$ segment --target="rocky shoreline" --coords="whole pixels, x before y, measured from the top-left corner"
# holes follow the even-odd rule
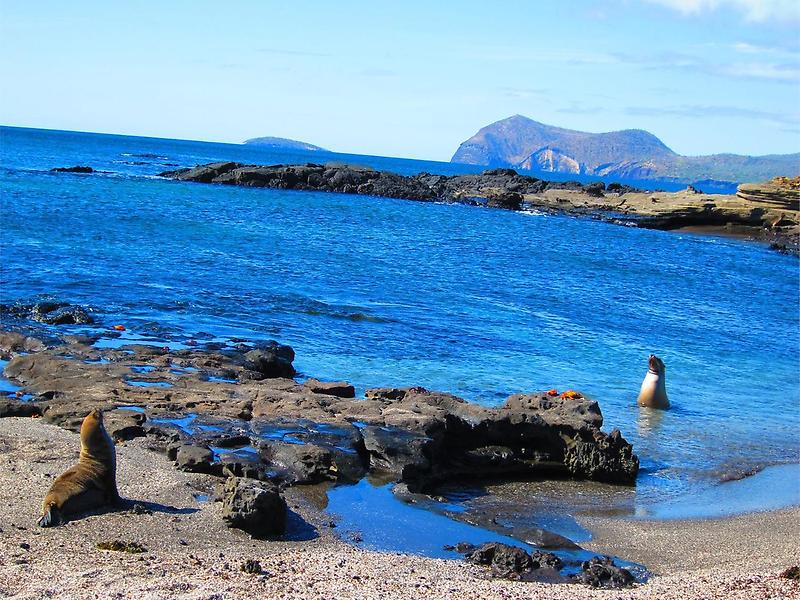
[[[617,184],[546,181],[503,168],[487,170],[480,174],[448,176],[425,173],[409,176],[340,164],[270,165],[249,165],[233,162],[220,162],[160,173],[160,176],[176,180],[253,187],[355,194],[430,202],[462,203],[511,210],[535,210],[547,213],[589,217],[623,225],[664,230],[694,228],[711,233],[727,233],[769,243],[773,249],[796,256],[800,250],[800,179],[779,178],[759,184],[742,184],[735,196],[701,193],[690,186],[682,192],[649,192]]]
[[[453,395],[417,387],[369,389],[361,400],[354,398],[354,388],[345,382],[294,381],[293,350],[276,342],[253,344],[239,343],[225,348],[176,350],[132,344],[106,350],[93,347],[98,338],[71,335],[53,345],[15,332],[0,332],[0,355],[9,359],[4,375],[21,386],[25,400],[9,398],[0,401],[0,416],[41,414],[46,421],[77,431],[83,416],[96,407],[105,410],[107,427],[114,438],[124,441],[145,435],[187,469],[276,480],[288,484],[306,484],[324,481],[356,481],[369,473],[405,483],[411,492],[424,492],[450,479],[566,477],[633,485],[639,465],[632,448],[617,429],[608,434],[600,430],[603,420],[598,403],[574,392],[559,395],[553,392],[511,395],[501,407],[490,409],[469,403]],[[241,449],[226,453],[216,461],[213,448]],[[190,422],[179,421],[191,414]]]
[[[117,444],[141,439],[150,449],[165,453],[179,470],[218,477],[216,496],[223,504],[223,521],[258,537],[281,535],[286,527],[286,505],[281,496],[289,487],[356,482],[368,476],[372,481],[393,482],[397,500],[425,506],[438,486],[446,482],[523,480],[533,478],[569,478],[633,485],[640,463],[620,431],[602,432],[603,418],[598,404],[571,390],[512,395],[498,409],[473,405],[455,396],[418,387],[369,389],[358,399],[353,386],[345,382],[294,381],[294,350],[277,342],[253,343],[241,340],[186,349],[120,343],[117,347],[96,347],[97,341],[112,341],[122,333],[112,328],[100,336],[70,335],[28,336],[17,331],[0,331],[0,356],[5,362],[3,376],[21,388],[0,400],[0,417],[33,417],[75,432],[86,414],[95,408],[103,409],[106,428]],[[46,324],[85,322],[92,317],[76,306],[56,302],[3,308],[3,313],[32,316]],[[634,578],[611,563],[588,562],[581,580],[590,585],[628,585]],[[498,555],[514,554],[519,568],[502,576],[520,577],[537,564],[523,551],[501,547]],[[580,549],[567,539],[540,529],[533,538],[548,548]],[[464,554],[493,551],[469,547]],[[491,559],[474,561],[498,569]]]
[[[308,502],[330,486],[369,478],[371,482],[393,482],[395,498],[424,508],[435,503],[440,485],[458,486],[463,482],[496,482],[546,478],[603,481],[627,486],[634,483],[640,463],[619,431],[601,432],[602,414],[597,403],[572,390],[511,395],[501,407],[490,409],[468,403],[454,396],[417,387],[370,389],[359,399],[348,382],[296,381],[293,349],[275,342],[197,342],[181,349],[125,342],[124,326],[100,327],[88,309],[57,302],[0,307],[0,312],[31,324],[0,332],[0,356],[5,362],[3,375],[20,388],[0,400],[0,418],[41,417],[38,421],[76,432],[84,415],[93,408],[103,408],[107,429],[125,453],[130,446],[166,456],[181,473],[204,480],[193,496],[217,498],[213,510],[200,510],[203,529],[242,529],[254,539],[291,539],[312,527],[319,534],[337,525]],[[579,582],[591,587],[629,587],[648,575],[640,565],[631,569],[582,549],[571,540],[544,530],[527,530],[523,538],[535,551],[499,543],[451,547],[478,568],[481,578],[508,579],[528,585]],[[151,513],[175,520],[185,513],[141,496],[130,500],[126,510],[74,523],[80,529],[120,521],[126,531],[139,531],[139,538],[118,543],[138,548]],[[97,335],[63,335],[63,324],[91,324]],[[182,546],[198,542],[186,530],[174,541]],[[480,525],[508,536],[503,526],[490,519]],[[260,566],[249,559],[241,563],[258,576]],[[14,442],[0,436],[0,446],[14,449]]]

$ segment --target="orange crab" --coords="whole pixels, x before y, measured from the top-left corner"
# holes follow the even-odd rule
[[[121,325],[115,325],[111,328],[118,331],[124,331],[126,330],[125,326]]]
[[[561,399],[578,399],[583,398],[582,394],[573,390],[568,390],[563,393],[560,396]]]
[[[554,388],[555,389],[551,389],[546,392],[546,395],[552,397],[558,396],[559,394],[558,390]]]

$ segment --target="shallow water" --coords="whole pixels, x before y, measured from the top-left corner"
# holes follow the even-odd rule
[[[418,554],[439,558],[458,558],[462,557],[451,547],[464,542],[477,546],[489,542],[499,542],[522,548],[533,553],[536,547],[509,536],[449,518],[438,511],[427,510],[404,502],[395,497],[391,490],[391,484],[375,485],[365,478],[356,484],[335,486],[327,492],[328,502],[326,511],[335,518],[338,534],[345,540],[357,540],[358,545],[368,549]],[[596,555],[582,549],[553,551],[566,563],[562,575],[578,572],[581,562]],[[647,573],[640,565],[616,559],[616,564],[630,568],[640,581],[646,579]]]
[[[212,186],[161,180],[151,176],[172,164],[182,166],[222,159],[267,163],[321,160],[316,154],[277,154],[251,147],[2,128],[0,302],[29,301],[43,294],[93,307],[104,325],[124,323],[127,329],[119,338],[103,338],[96,346],[114,348],[131,342],[185,349],[193,339],[274,338],[294,346],[301,373],[323,379],[348,379],[361,391],[370,386],[417,385],[453,392],[473,401],[496,406],[510,393],[553,388],[581,390],[601,402],[607,430],[618,426],[640,456],[643,468],[632,503],[645,508],[677,494],[709,490],[727,468],[798,462],[800,413],[798,261],[755,244],[729,239],[633,229],[587,220],[354,196]],[[636,409],[635,398],[652,350],[668,364],[667,384],[673,409],[664,413]],[[406,173],[423,170],[457,172],[460,166],[369,157],[350,160]],[[111,173],[90,175],[48,173],[50,167],[87,164]],[[87,330],[65,326],[57,331]]]

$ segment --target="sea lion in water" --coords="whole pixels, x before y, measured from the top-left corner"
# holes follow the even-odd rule
[[[60,475],[52,484],[43,502],[42,510],[43,514],[38,523],[42,527],[54,526],[62,523],[65,516],[69,514],[91,510],[107,504],[115,504],[120,500],[116,483],[116,456],[114,443],[104,427],[101,409],[95,409],[84,418],[80,429],[81,449],[79,462]]]
[[[670,405],[667,395],[665,383],[665,373],[666,369],[662,360],[652,353],[649,358],[649,368],[642,383],[637,402],[639,406],[662,409],[667,409]]]

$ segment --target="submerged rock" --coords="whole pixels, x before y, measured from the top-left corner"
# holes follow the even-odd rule
[[[256,537],[269,537],[283,534],[286,530],[287,506],[276,485],[271,483],[232,477],[226,481],[223,491],[223,520],[230,527],[241,529]]]
[[[63,302],[49,301],[44,301],[31,304],[20,303],[0,306],[0,313],[8,313],[18,317],[26,318],[43,323],[56,325],[67,324],[89,324],[95,321],[84,307]]]

